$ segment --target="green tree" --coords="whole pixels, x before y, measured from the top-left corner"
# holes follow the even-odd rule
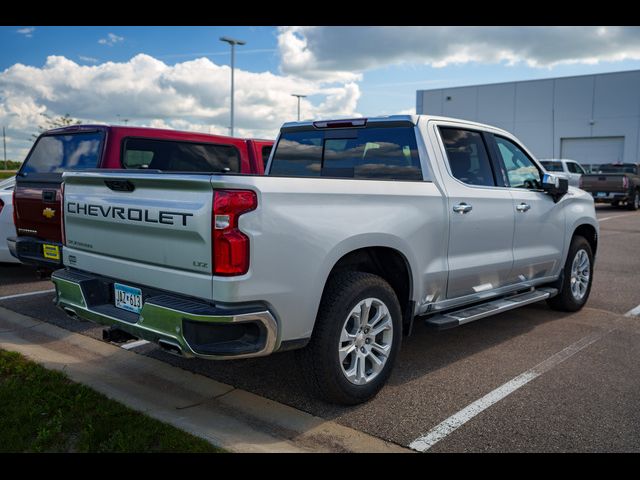
[[[42,133],[46,131],[51,129],[64,127],[72,125],[78,125],[82,123],[82,121],[72,117],[67,113],[63,116],[52,117],[47,114],[41,114],[44,119],[44,123],[38,126],[38,133],[32,134],[32,139],[36,139]]]

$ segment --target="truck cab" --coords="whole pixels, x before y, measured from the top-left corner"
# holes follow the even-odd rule
[[[582,175],[587,174],[587,172],[583,166],[575,160],[567,159],[541,159],[540,162],[545,169],[549,172],[563,176],[568,179],[570,186],[579,187],[580,185],[580,179]]]

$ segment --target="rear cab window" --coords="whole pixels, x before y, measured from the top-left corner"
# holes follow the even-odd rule
[[[104,135],[102,131],[95,132],[81,132],[69,134],[61,134],[45,135],[40,137],[20,170],[20,174],[43,174],[60,173],[67,170],[78,170],[93,169],[98,167],[100,160]]]
[[[413,127],[397,127],[379,127],[332,129],[312,129],[300,131],[286,131],[281,134],[271,164],[269,176],[350,178],[354,179],[422,181],[423,177]]]
[[[130,138],[123,140],[122,157],[122,167],[129,169],[153,169],[165,171],[186,172],[220,172],[239,173],[241,169],[239,151],[233,146],[160,139]]]
[[[563,167],[561,163],[559,162],[541,161],[541,163],[546,170],[550,172],[563,172]]]

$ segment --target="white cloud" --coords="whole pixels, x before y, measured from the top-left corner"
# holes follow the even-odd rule
[[[116,44],[124,41],[124,37],[111,33],[108,33],[107,38],[102,38],[98,40],[98,43],[104,45],[113,46]]]
[[[16,30],[16,32],[23,35],[28,38],[31,38],[33,35],[34,30],[35,32],[35,27],[25,27],[27,28],[23,28]]]
[[[94,63],[94,64],[98,62],[98,59],[94,57],[79,55],[78,58],[83,61],[89,63]]]
[[[531,67],[549,68],[561,64],[592,64],[604,61],[617,61],[640,58],[640,27],[280,27],[278,33],[282,72],[304,78],[319,79],[356,80],[363,71],[390,65],[406,63],[423,64],[438,67],[471,62],[517,64],[523,63]]]
[[[153,126],[223,134],[228,134],[229,117],[230,67],[218,65],[205,58],[168,65],[148,55],[140,54],[125,62],[107,62],[95,65],[81,65],[62,56],[49,56],[42,68],[16,64],[0,73],[0,124],[8,125],[10,137],[24,140],[11,142],[8,148],[12,150],[11,157],[22,160],[30,143],[29,138],[43,122],[42,114],[54,116],[68,114],[85,122],[116,123],[119,117],[129,119],[128,125]],[[357,117],[356,106],[361,90],[355,81],[339,85],[264,72],[256,73],[235,68],[235,135],[274,138],[282,123],[296,119],[297,101],[290,93],[300,93],[311,96],[301,100],[301,113],[303,118]]]

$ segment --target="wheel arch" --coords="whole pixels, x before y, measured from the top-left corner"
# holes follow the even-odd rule
[[[398,249],[387,245],[376,245],[374,246],[364,246],[350,250],[342,254],[333,264],[326,275],[322,291],[323,296],[333,275],[340,272],[349,271],[359,271],[377,275],[387,281],[395,292],[402,310],[403,332],[408,335],[411,331],[415,305],[413,300],[414,286],[414,279],[410,261],[404,253]]]
[[[598,244],[598,231],[592,224],[588,223],[583,223],[574,228],[572,238],[578,235],[584,237],[588,242],[591,248],[593,257],[595,258],[597,250]]]

